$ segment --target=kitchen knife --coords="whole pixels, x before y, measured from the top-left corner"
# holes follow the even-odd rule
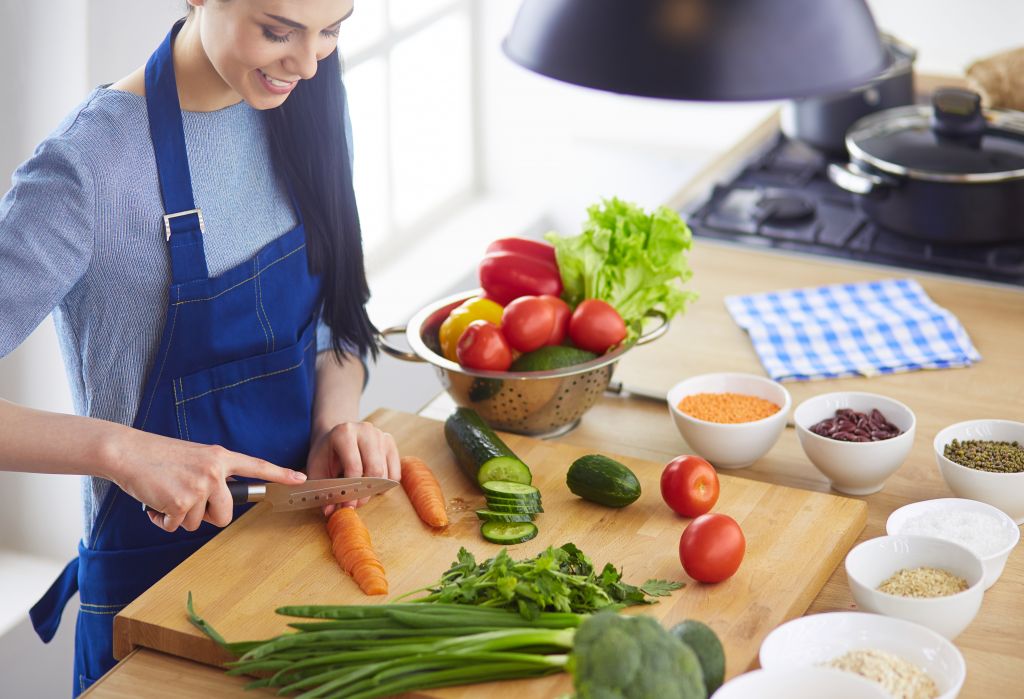
[[[270,502],[275,511],[286,511],[323,506],[332,503],[350,501],[382,493],[400,484],[392,479],[373,477],[359,477],[357,478],[344,478],[309,480],[297,485],[287,485],[272,483],[256,483],[240,481],[228,481],[227,486],[232,496],[233,504],[238,505],[266,500]],[[148,512],[157,511],[144,504],[143,509]]]

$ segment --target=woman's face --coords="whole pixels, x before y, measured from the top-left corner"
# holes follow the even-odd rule
[[[315,74],[318,62],[336,49],[340,24],[353,10],[353,0],[188,0],[195,7],[203,49],[214,69],[224,82],[255,109],[270,109],[282,104],[300,79],[309,79]]]

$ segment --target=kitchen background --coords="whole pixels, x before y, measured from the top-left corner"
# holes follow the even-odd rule
[[[655,207],[779,105],[775,103],[712,105],[674,103],[604,94],[543,79],[512,64],[500,53],[500,42],[519,4],[514,0],[357,0],[355,16],[343,25],[341,36],[354,128],[357,183],[372,292],[371,315],[379,328],[401,322],[427,301],[473,284],[474,265],[489,240],[503,235],[536,234],[551,229],[572,233],[584,216],[584,208],[602,196],[617,196]],[[7,85],[0,116],[0,192],[6,190],[9,175],[94,85],[112,82],[141,64],[183,10],[184,0],[49,0],[40,3],[0,0],[0,61]],[[65,696],[67,691],[76,604],[69,605],[58,637],[47,647],[37,642],[25,613],[74,552],[81,529],[78,478],[0,473],[0,667],[5,696]],[[972,61],[1021,44],[1024,4],[1016,0],[869,0],[879,26],[919,50],[916,71],[960,75]],[[47,320],[18,350],[0,361],[0,397],[41,409],[70,412],[72,407],[51,321]],[[440,389],[432,370],[384,358],[374,368],[363,402],[364,414],[382,405],[415,412]]]

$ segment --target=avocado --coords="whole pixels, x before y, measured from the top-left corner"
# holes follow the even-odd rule
[[[596,354],[578,348],[559,345],[552,345],[543,347],[520,356],[512,364],[509,370],[518,372],[539,371],[545,371],[563,368],[587,362],[596,358]]]

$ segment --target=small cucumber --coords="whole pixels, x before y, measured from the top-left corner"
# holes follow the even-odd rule
[[[624,507],[636,501],[641,496],[641,485],[635,474],[624,465],[608,457],[594,454],[581,457],[572,464],[567,473],[566,483],[571,492],[586,500],[610,507]]]
[[[473,481],[479,485],[489,481],[510,481],[529,485],[532,480],[532,475],[526,464],[519,459],[473,409],[459,407],[446,419],[444,431],[446,440],[454,455],[459,466]]]
[[[536,525],[531,522],[519,523],[507,523],[495,521],[485,521],[481,526],[481,535],[489,542],[501,545],[510,545],[528,541],[536,537],[538,533]]]

